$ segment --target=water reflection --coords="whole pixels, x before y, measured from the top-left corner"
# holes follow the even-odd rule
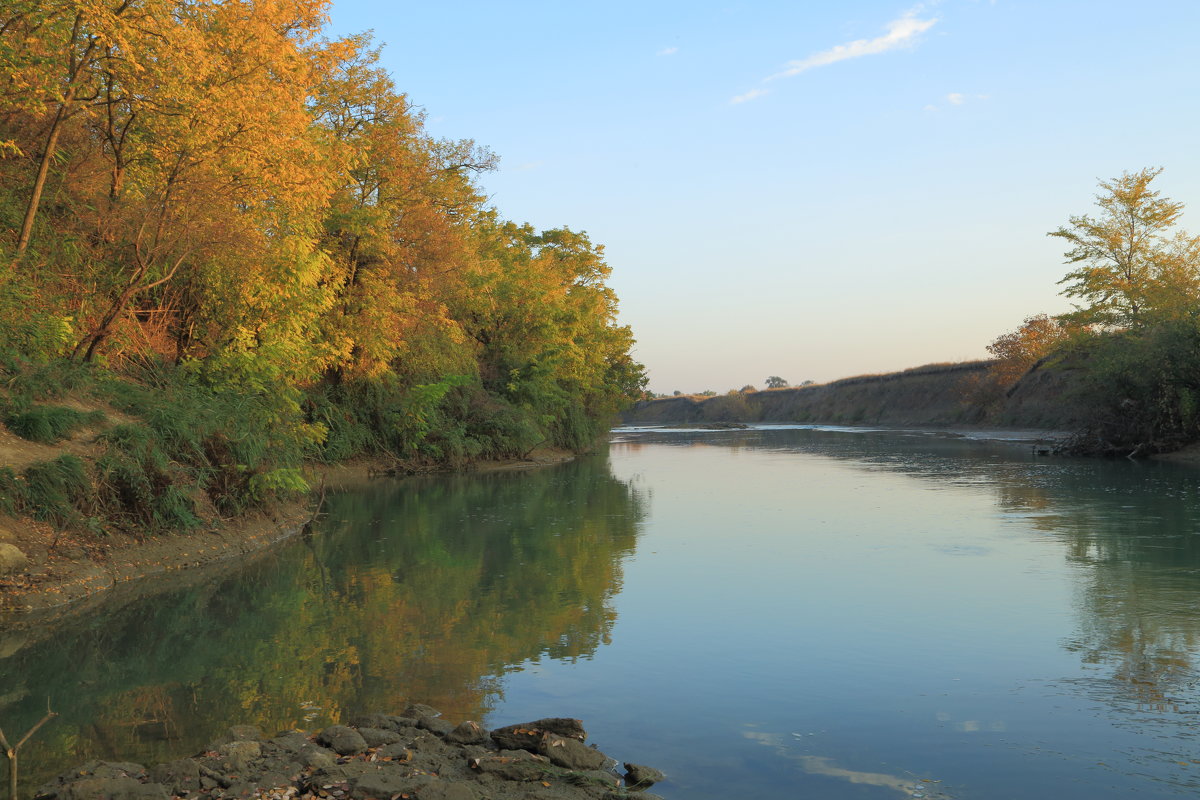
[[[611,601],[621,582],[622,561],[634,548],[645,503],[633,489],[613,477],[605,459],[592,458],[544,471],[441,477],[390,482],[328,498],[327,516],[316,535],[291,543],[236,575],[157,594],[70,624],[47,639],[26,645],[27,634],[0,637],[0,726],[19,731],[42,715],[48,698],[61,715],[22,752],[22,772],[30,786],[65,765],[96,757],[154,762],[200,749],[230,724],[246,720],[269,732],[294,726],[315,727],[356,709],[398,709],[411,699],[435,705],[455,719],[482,718],[502,696],[502,677],[511,665],[549,659],[587,659],[609,638],[615,619]]]
[[[781,757],[795,762],[798,768],[809,775],[822,776],[854,784],[877,787],[897,793],[902,797],[917,800],[953,800],[953,796],[942,788],[940,779],[923,778],[910,774],[901,775],[848,769],[837,764],[834,759],[823,756],[809,755],[798,752],[791,737],[781,734],[756,731],[745,731],[744,736],[749,740],[769,748]]]
[[[332,498],[323,530],[230,577],[194,583],[81,620],[40,641],[0,634],[0,723],[10,732],[40,718],[47,695],[65,716],[39,735],[42,765],[115,755],[151,761],[198,749],[232,720],[255,720],[266,729],[320,725],[348,710],[428,700],[455,717],[480,717],[503,703],[505,715],[578,713],[605,745],[666,769],[676,781],[655,793],[687,798],[728,797],[732,780],[741,796],[869,798],[908,796],[1105,798],[1194,794],[1197,784],[1185,754],[1195,751],[1200,582],[1198,472],[1170,465],[1047,459],[1024,446],[915,435],[750,430],[638,436],[613,445],[613,464],[598,458],[539,473],[411,480]]]
[[[941,555],[993,559],[997,540],[1006,548],[1002,534],[1047,545],[1062,554],[1063,560],[1022,567],[1025,571],[1062,571],[1074,611],[1073,625],[1065,625],[1058,644],[1079,659],[1080,672],[1042,678],[1038,690],[1055,706],[1072,697],[1062,715],[1096,716],[1135,735],[1098,764],[1131,775],[1148,776],[1162,788],[1194,793],[1198,785],[1190,755],[1200,743],[1200,733],[1191,726],[1200,700],[1200,616],[1196,612],[1200,582],[1200,470],[1175,464],[1041,458],[1027,445],[964,441],[922,434],[853,434],[808,430],[746,430],[683,435],[670,433],[642,435],[642,443],[703,452],[724,446],[734,454],[747,449],[818,457],[849,467],[851,471],[903,476],[917,482],[923,492],[947,491],[943,508],[930,507],[929,516],[952,514],[963,497],[978,496],[990,502],[1000,538],[985,534],[986,545],[970,541],[982,532],[978,510],[963,518],[963,539],[930,545]],[[1006,722],[972,719],[955,722],[948,712],[937,720],[962,734],[992,732],[1033,751],[1041,748],[1022,742],[1020,725],[1012,735]],[[823,756],[804,752],[782,735],[754,734],[810,773],[830,765]],[[912,623],[921,630],[937,621],[922,618]],[[1013,598],[996,596],[993,602],[1003,606]],[[859,503],[874,503],[874,496],[863,494]],[[917,519],[912,530],[918,534],[925,523]],[[980,608],[982,627],[991,622]],[[614,453],[636,445],[620,443]],[[877,785],[896,787],[881,778]],[[876,492],[888,487],[870,483]]]

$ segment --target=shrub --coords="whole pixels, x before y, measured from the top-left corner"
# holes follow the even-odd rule
[[[100,439],[107,445],[106,452],[96,461],[98,501],[113,518],[125,518],[153,530],[192,528],[199,522],[192,497],[177,484],[177,474],[182,468],[174,467],[151,430],[146,425],[121,425],[105,433]]]
[[[1082,452],[1127,455],[1147,455],[1171,450],[1200,439],[1200,320],[1182,319],[1164,321],[1138,329],[1098,335],[1080,345],[1087,367],[1087,376],[1082,389],[1081,405],[1091,409],[1091,418],[1070,449]]]

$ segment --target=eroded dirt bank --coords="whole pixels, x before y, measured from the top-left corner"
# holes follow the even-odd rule
[[[628,424],[670,424],[712,422],[787,422],[853,425],[974,426],[1058,430],[1073,429],[1084,414],[1076,404],[1074,389],[1080,373],[1068,365],[1035,367],[1008,391],[990,393],[983,391],[991,361],[928,365],[893,373],[852,377],[824,384],[732,393],[710,397],[684,395],[643,401],[621,415]]]

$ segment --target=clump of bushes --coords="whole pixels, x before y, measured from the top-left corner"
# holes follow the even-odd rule
[[[191,528],[199,523],[194,501],[179,483],[192,476],[175,474],[182,471],[172,467],[170,459],[146,425],[121,425],[103,434],[101,438],[106,446],[105,452],[96,462],[96,481],[98,493],[110,517],[128,520],[140,526],[158,530]]]

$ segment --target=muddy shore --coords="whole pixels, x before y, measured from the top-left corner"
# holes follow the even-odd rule
[[[198,754],[148,768],[135,763],[92,761],[64,772],[38,790],[36,800],[224,800],[228,798],[266,798],[270,800],[612,800],[631,797],[655,800],[658,796],[643,791],[665,778],[658,770],[631,762],[621,763],[585,743],[587,735],[579,719],[551,718],[486,730],[477,722],[449,723],[432,707],[416,704],[395,715],[376,713],[359,714],[319,732],[284,731],[268,739],[256,727],[239,725]]]
[[[5,575],[0,569],[0,617],[15,626],[34,617],[43,622],[69,607],[72,614],[124,586],[160,581],[176,583],[189,573],[218,569],[233,561],[244,561],[299,533],[316,513],[320,493],[353,487],[371,481],[396,479],[387,474],[391,464],[380,461],[362,461],[320,468],[310,481],[317,489],[306,498],[232,519],[211,518],[205,525],[192,531],[151,536],[123,533],[100,536],[81,531],[59,531],[28,519],[0,518],[0,546],[16,548],[26,561]],[[563,463],[572,456],[562,451],[541,451],[521,460],[477,463],[469,469],[480,472],[528,469]]]

